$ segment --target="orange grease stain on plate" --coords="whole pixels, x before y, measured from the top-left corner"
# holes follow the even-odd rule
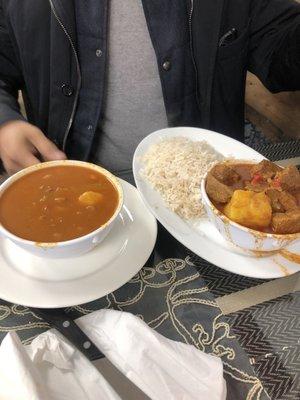
[[[279,254],[283,257],[292,262],[300,264],[300,254],[293,253],[287,250],[283,249],[279,251]]]
[[[292,274],[291,273],[286,266],[283,265],[276,260],[274,258],[273,261],[280,269],[284,275],[284,276],[288,276]]]

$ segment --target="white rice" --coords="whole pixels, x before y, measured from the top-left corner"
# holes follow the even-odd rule
[[[142,158],[143,167],[140,173],[161,195],[169,208],[185,220],[194,220],[204,215],[204,211],[201,199],[200,184],[202,179],[205,174],[215,163],[223,158],[222,155],[215,150],[205,141],[193,141],[184,137],[175,137],[171,138],[163,139],[149,148]]]

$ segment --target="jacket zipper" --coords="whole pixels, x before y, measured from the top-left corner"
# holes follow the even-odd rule
[[[192,61],[194,67],[196,79],[196,97],[199,110],[201,110],[200,106],[200,102],[198,88],[198,72],[194,56],[193,46],[192,27],[192,20],[194,9],[194,0],[190,0],[190,8],[188,18],[189,30],[190,46],[190,50]]]
[[[73,121],[78,100],[79,93],[81,85],[81,74],[79,60],[77,52],[73,41],[67,30],[59,17],[53,4],[53,0],[49,0],[50,6],[54,16],[64,32],[70,44],[75,58],[78,81],[72,109],[72,110],[67,127],[64,134],[63,142],[62,146],[62,150],[65,151],[66,144],[71,126],[72,126]]]

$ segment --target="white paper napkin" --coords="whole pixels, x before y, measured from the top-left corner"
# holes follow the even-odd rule
[[[101,310],[79,318],[76,322],[80,327],[113,364],[129,379],[153,400],[201,400],[226,400],[226,388],[221,360],[198,350],[193,346],[169,340],[148,327],[143,321],[131,314],[112,310]],[[23,347],[15,333],[9,333],[4,339],[0,347],[0,399],[11,400],[69,400],[120,399],[116,392],[93,365],[80,352],[75,349],[56,331],[51,330],[38,336],[30,346]]]

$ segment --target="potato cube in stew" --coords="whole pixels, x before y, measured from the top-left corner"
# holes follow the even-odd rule
[[[272,214],[272,210],[269,199],[264,192],[257,193],[253,191],[235,190],[231,199],[224,209],[224,214],[230,219],[235,222],[247,227],[255,229],[265,228],[269,226],[271,222]]]

